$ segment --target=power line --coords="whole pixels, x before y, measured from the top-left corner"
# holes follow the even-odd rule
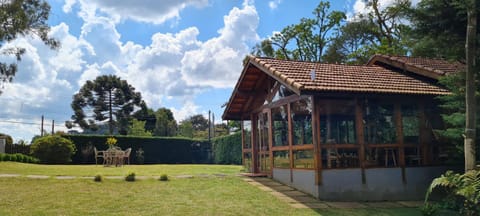
[[[8,123],[17,124],[34,125],[41,125],[41,123],[28,122],[18,121],[4,120],[0,120],[0,123]],[[54,126],[64,127],[63,126],[65,125],[58,124],[54,124]],[[53,124],[49,123],[44,123],[44,125],[50,125],[50,126]]]

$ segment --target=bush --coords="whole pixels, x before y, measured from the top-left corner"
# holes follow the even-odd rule
[[[162,174],[159,179],[161,181],[168,181],[169,180],[168,175],[164,174]]]
[[[54,164],[63,164],[71,162],[71,157],[76,151],[75,146],[72,141],[57,135],[53,135],[51,136],[47,136],[39,138],[35,140],[31,147],[31,153],[40,160],[41,163]]]
[[[30,156],[18,153],[16,154],[6,154],[0,153],[0,161],[10,161],[24,163],[38,163],[38,159],[35,158]]]
[[[134,172],[130,172],[130,174],[129,172],[125,178],[125,181],[127,181],[131,182],[135,181],[135,173]]]
[[[103,180],[103,176],[100,174],[98,174],[94,176],[94,181],[97,182],[102,182]]]
[[[236,133],[234,134],[213,139],[213,146],[214,162],[217,164],[236,164],[240,165],[242,161],[242,150],[241,133]]]
[[[434,189],[439,188],[444,189],[446,193],[443,200],[441,201],[439,206],[442,207],[453,210],[455,210],[464,215],[480,215],[480,171],[471,170],[463,174],[460,174],[449,171],[437,178],[433,180],[428,190],[426,195],[425,202],[427,202],[431,193],[432,193]]]

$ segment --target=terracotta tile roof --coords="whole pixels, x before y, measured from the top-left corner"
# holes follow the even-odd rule
[[[431,82],[414,78],[403,73],[375,65],[367,66],[358,66],[314,63],[310,62],[292,61],[282,60],[267,58],[251,57],[250,62],[258,67],[278,80],[290,86],[299,92],[311,91],[314,92],[345,92],[368,93],[412,94],[427,95],[442,95],[449,94],[449,91]],[[311,71],[315,69],[315,80],[311,80]]]
[[[377,65],[380,63],[399,68],[400,69],[405,70],[434,79],[437,79],[442,76],[458,72],[465,69],[465,65],[459,62],[448,61],[441,59],[433,59],[421,57],[394,56],[383,55],[376,55],[372,57],[366,65]]]

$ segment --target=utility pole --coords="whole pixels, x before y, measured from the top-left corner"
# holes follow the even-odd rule
[[[213,111],[212,113],[212,123],[213,121],[212,127],[212,131],[213,135],[212,135],[215,139],[215,117]]]
[[[476,157],[475,149],[476,127],[476,119],[475,115],[476,107],[475,93],[476,89],[475,84],[476,77],[475,76],[475,70],[477,69],[475,60],[476,58],[476,43],[477,21],[476,0],[469,0],[467,6],[467,27],[465,49],[466,47],[466,63],[467,67],[466,72],[466,96],[465,100],[466,104],[466,121],[464,139],[465,168],[465,172],[475,169]]]
[[[51,134],[54,135],[54,120],[52,120],[52,129]]]
[[[41,119],[41,135],[43,138],[44,132],[44,117],[42,114]]]
[[[210,143],[211,140],[211,112],[209,109],[208,116],[208,139]]]

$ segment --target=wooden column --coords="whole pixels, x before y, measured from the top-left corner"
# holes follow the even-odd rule
[[[318,97],[312,97],[312,112],[312,126],[312,131],[314,150],[314,157],[315,179],[315,184],[318,185],[322,185],[322,170],[321,149],[321,144],[320,123],[320,110],[321,108],[319,102],[320,101]]]
[[[252,113],[251,118],[252,131],[251,136],[252,152],[251,157],[252,155],[252,159],[253,173],[259,173],[258,166],[258,131],[257,118],[254,113],[253,115]]]
[[[268,142],[269,149],[268,153],[269,153],[270,166],[269,175],[271,178],[273,175],[273,153],[272,149],[273,145],[273,134],[272,132],[273,128],[271,112],[271,109],[268,109],[267,116],[269,129],[268,127]]]
[[[355,124],[356,128],[355,128],[357,136],[357,143],[359,146],[358,151],[359,161],[361,169],[361,172],[362,184],[366,184],[365,163],[365,143],[364,132],[363,111],[362,104],[358,98],[355,98]]]
[[[394,105],[394,115],[396,131],[396,135],[397,139],[396,140],[399,147],[398,148],[398,156],[399,154],[398,162],[401,168],[402,176],[402,180],[404,184],[406,183],[405,162],[404,140],[403,137],[403,126],[401,109],[401,105],[397,100]]]
[[[417,149],[421,150],[421,163],[422,165],[426,165],[430,163],[430,159],[429,148],[430,143],[428,138],[428,134],[430,130],[426,127],[430,127],[427,124],[427,120],[425,112],[425,104],[423,100],[418,102],[418,106],[419,105],[418,109],[419,127],[419,148]]]
[[[288,138],[289,152],[290,170],[290,182],[293,182],[293,167],[294,163],[293,154],[293,121],[291,113],[291,103],[288,103],[287,106],[288,125]]]

